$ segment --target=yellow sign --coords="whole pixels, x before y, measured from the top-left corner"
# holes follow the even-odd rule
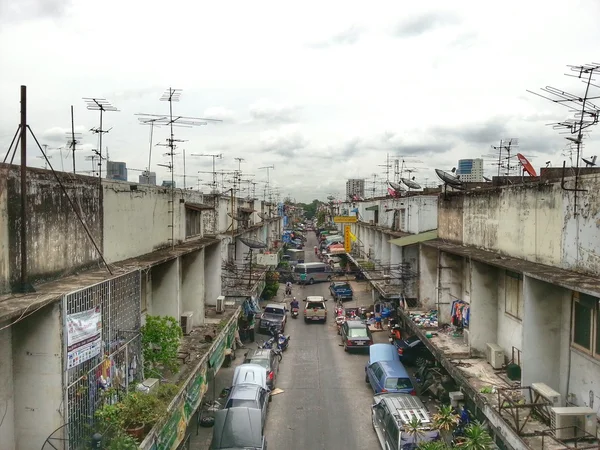
[[[333,219],[334,223],[356,223],[357,221],[357,217],[355,216],[335,216]]]
[[[347,253],[351,252],[351,235],[352,235],[351,231],[351,227],[350,225],[346,225],[344,231],[344,248]]]

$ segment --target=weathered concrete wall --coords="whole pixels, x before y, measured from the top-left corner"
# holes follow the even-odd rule
[[[13,361],[16,450],[39,450],[50,435],[64,423],[61,414],[63,403],[62,377],[63,369],[62,325],[59,304],[54,304],[45,307],[28,317],[12,326],[13,336]]]
[[[496,343],[504,349],[507,359],[511,357],[513,347],[519,350],[523,351],[523,330],[522,321],[506,312],[506,275],[504,270],[498,269],[498,299],[497,303],[498,331],[498,340]]]
[[[181,257],[181,294],[182,308],[183,312],[191,311],[195,314],[192,317],[192,322],[194,326],[204,323],[205,319],[205,269],[204,265],[205,261],[205,249],[200,250]]]
[[[27,256],[29,281],[35,283],[51,280],[91,265],[99,260],[99,256],[52,172],[40,169],[28,168],[27,183]],[[0,289],[6,293],[6,280],[15,286],[20,280],[20,222],[21,203],[20,198],[20,179],[18,166],[0,165],[5,176],[0,183]],[[57,173],[60,179],[99,247],[102,248],[102,193],[95,178],[62,173]]]
[[[181,304],[181,271],[179,257],[165,263],[152,267],[151,271],[152,275],[152,303],[148,309],[150,315],[167,316],[171,316],[178,319],[182,311]]]
[[[205,255],[204,261],[205,305],[210,306],[215,306],[217,297],[221,295],[222,291],[221,285],[222,263],[223,259],[222,250],[227,245],[220,244],[216,244],[207,247],[204,249]]]
[[[175,244],[185,241],[186,237],[185,202],[196,203],[203,203],[203,195],[195,191],[184,191],[177,188],[174,193],[174,207],[171,208],[171,189],[157,186],[137,185],[135,190],[131,190],[132,183],[109,180],[103,180],[104,204],[104,255],[108,262],[114,262],[145,254],[171,245],[171,209],[174,211],[174,232]],[[206,215],[208,210],[200,213]]]
[[[475,261],[471,261],[470,280],[470,296],[472,300],[470,304],[469,343],[476,353],[482,354],[486,351],[487,343],[496,343],[498,339],[498,316],[497,312],[498,296],[498,272],[497,268]]]
[[[578,214],[574,215],[574,193],[560,189],[560,183],[548,184],[530,184],[449,194],[446,199],[439,199],[439,234],[440,238],[493,251],[525,260],[593,274],[600,274],[600,174],[580,176],[580,187],[588,191],[578,193]],[[566,186],[572,185],[572,180],[567,179]]]
[[[419,244],[420,249],[419,254],[419,302],[423,307],[425,309],[431,309],[436,308],[437,300],[437,287],[438,265],[438,250],[421,244]]]
[[[0,409],[3,419],[0,423],[0,450],[12,450],[16,448],[14,429],[15,429],[14,414],[14,395],[13,372],[12,333],[12,329],[8,323],[0,322],[0,328],[9,327],[0,331],[0,371]]]
[[[419,274],[419,244],[415,244],[402,247],[403,258],[403,262],[407,264],[411,273]],[[408,298],[418,298],[419,292],[419,281],[418,277],[407,279],[405,286],[405,296]]]

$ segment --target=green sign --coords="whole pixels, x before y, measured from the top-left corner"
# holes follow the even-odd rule
[[[227,338],[226,336],[223,336],[218,342],[215,349],[210,357],[209,362],[212,369],[213,367],[215,374],[216,374],[220,368],[224,360],[225,354],[225,349]]]
[[[206,375],[206,365],[204,365],[197,375],[187,387],[184,404],[184,413],[187,421],[189,422],[192,416],[198,407],[205,391],[207,382]]]
[[[183,439],[187,426],[187,421],[184,414],[184,405],[183,402],[171,412],[172,414],[162,428],[158,436],[156,448],[158,450],[172,450],[176,448]]]

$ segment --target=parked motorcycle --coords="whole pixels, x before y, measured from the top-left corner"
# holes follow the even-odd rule
[[[272,336],[264,345],[270,345],[269,349],[270,348],[276,348],[282,351],[287,350],[290,338],[290,335],[287,336],[279,332],[279,331],[276,327],[272,327],[270,331]]]
[[[299,313],[299,308],[292,308],[291,311],[291,317],[295,319],[298,317]]]

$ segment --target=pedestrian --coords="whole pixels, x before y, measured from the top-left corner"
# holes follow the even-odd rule
[[[314,246],[314,252],[317,257],[318,254],[318,247],[316,246]]]
[[[382,329],[382,317],[381,312],[375,312],[375,315],[376,329]]]
[[[306,281],[306,273],[301,273],[300,276],[300,285],[303,286],[305,285]]]

